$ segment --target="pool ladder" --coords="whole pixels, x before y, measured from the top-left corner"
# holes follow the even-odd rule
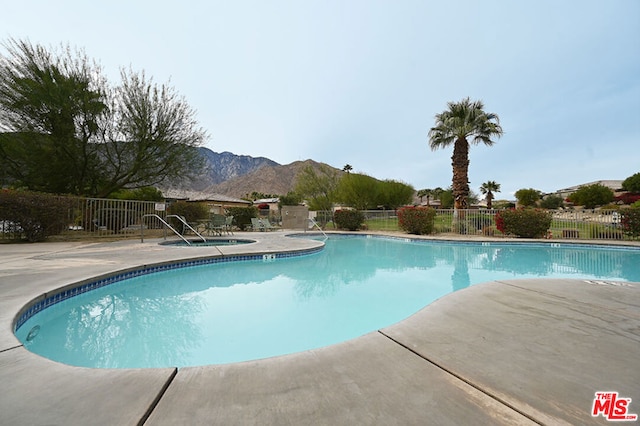
[[[313,218],[310,218],[308,219],[312,225],[312,229],[314,227],[318,228],[323,235],[324,235],[325,239],[328,239],[328,237],[327,235],[322,229],[319,225]]]
[[[191,242],[187,239],[175,229],[167,222],[157,214],[147,214],[142,216],[142,223],[146,217],[154,217],[160,221],[164,225],[172,231],[179,237],[188,245],[191,245]],[[167,215],[166,218],[172,217],[176,218],[184,225],[193,232],[205,242],[207,242],[206,238],[199,233],[184,220],[181,216],[175,215]],[[142,225],[140,226],[141,232],[141,242],[144,242],[144,238],[143,234],[144,226]]]

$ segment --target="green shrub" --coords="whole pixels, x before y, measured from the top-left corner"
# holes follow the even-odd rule
[[[351,231],[359,230],[364,222],[365,218],[362,212],[355,210],[337,210],[334,214],[334,222],[339,229],[345,229]]]
[[[563,206],[564,201],[562,197],[555,195],[549,195],[540,201],[540,206],[545,209],[555,210]]]
[[[168,213],[170,214],[184,217],[187,223],[191,223],[207,219],[209,218],[210,212],[208,207],[205,203],[195,202],[178,201],[169,205]],[[177,218],[169,218],[171,226],[178,230],[183,229],[183,224]]]
[[[25,191],[0,190],[0,222],[11,227],[14,232],[21,234],[30,242],[44,241],[48,236],[59,234],[69,226],[69,217],[72,206],[73,200],[69,198],[40,193]]]
[[[552,220],[551,214],[538,209],[526,208],[506,210],[497,213],[495,218],[496,226],[500,232],[527,238],[536,238],[543,237],[550,228]]]
[[[515,192],[515,196],[517,200],[519,205],[525,207],[531,206],[535,206],[541,197],[541,191],[531,188],[526,189],[522,188]]]
[[[420,235],[433,233],[434,229],[434,222],[436,214],[435,209],[428,207],[402,207],[398,212],[399,227],[407,233]]]
[[[109,198],[126,200],[149,201],[160,201],[164,200],[162,192],[158,189],[154,187],[142,187],[144,188],[132,189],[121,189],[115,192],[110,194]]]
[[[640,208],[625,208],[621,210],[621,227],[624,233],[629,236],[634,238],[640,236]]]
[[[608,204],[601,206],[601,210],[613,210],[618,211],[620,208],[620,206],[616,204]]]
[[[232,207],[227,209],[227,215],[233,216],[233,224],[243,231],[251,227],[251,218],[255,218],[258,217],[259,211],[254,205],[249,207]]]
[[[599,184],[590,185],[581,187],[575,192],[568,196],[568,200],[577,205],[579,205],[589,209],[609,203],[614,200],[614,193],[609,187]]]

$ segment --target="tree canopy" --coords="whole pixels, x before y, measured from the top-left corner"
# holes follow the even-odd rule
[[[415,190],[412,186],[405,183],[393,180],[385,180],[379,183],[379,196],[376,208],[381,206],[387,209],[396,209],[399,207],[412,204]]]
[[[0,163],[3,183],[45,192],[104,197],[123,189],[133,189],[151,186],[176,178],[188,177],[197,173],[202,163],[196,148],[203,142],[206,133],[196,124],[195,113],[173,87],[156,84],[143,73],[121,70],[121,83],[113,88],[102,75],[101,68],[82,51],[65,47],[55,50],[13,39],[3,44],[7,53],[0,56]]]
[[[540,199],[542,195],[541,191],[531,188],[526,189],[520,189],[514,193],[519,205],[524,207],[535,206]]]
[[[404,205],[411,204],[415,190],[412,186],[393,180],[387,180],[381,181],[365,174],[357,174],[351,173],[342,175],[339,181],[336,190],[336,201],[359,210],[364,210],[375,209],[381,207],[388,209],[395,209]]]
[[[626,178],[622,183],[622,187],[624,190],[636,193],[640,193],[640,173],[635,173],[635,174]]]
[[[614,198],[614,192],[609,188],[600,184],[594,184],[592,185],[582,186],[575,192],[568,197],[569,201],[577,205],[583,206],[587,208],[592,208],[610,203]]]
[[[363,174],[350,173],[342,176],[339,181],[336,191],[336,201],[352,207],[358,210],[366,210],[376,208],[380,194],[379,193],[378,181],[373,177]]]
[[[480,101],[472,101],[467,98],[459,102],[448,102],[448,109],[435,115],[435,126],[431,128],[428,135],[430,148],[434,150],[447,147],[453,143],[452,168],[453,168],[452,189],[456,209],[467,209],[467,199],[470,193],[468,174],[469,160],[468,156],[470,143],[477,144],[482,143],[490,147],[495,143],[492,138],[502,136],[503,131],[499,123],[499,117],[493,113],[484,112],[484,104]]]
[[[335,193],[339,179],[337,171],[328,166],[321,164],[317,171],[311,166],[307,166],[303,168],[297,178],[295,190],[294,192],[301,195],[308,203],[310,209],[330,213],[332,210],[335,197]]]

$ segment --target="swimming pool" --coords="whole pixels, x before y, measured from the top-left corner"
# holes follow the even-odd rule
[[[311,255],[278,259],[266,258],[170,269],[117,282],[55,304],[26,320],[15,333],[26,348],[41,355],[67,364],[105,368],[155,367],[201,365],[242,361],[301,351],[347,340],[400,321],[447,293],[478,283],[502,279],[541,277],[563,277],[606,280],[640,281],[640,250],[631,248],[608,248],[574,245],[424,242],[404,239],[350,237],[331,237],[324,250]]]

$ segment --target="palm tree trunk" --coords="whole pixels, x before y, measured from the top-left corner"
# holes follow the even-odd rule
[[[454,206],[453,227],[456,233],[466,234],[465,217],[465,211],[467,208],[467,198],[469,194],[468,173],[469,158],[468,160],[469,145],[467,141],[463,136],[455,140],[452,161],[453,171],[452,190],[454,201]]]
[[[469,163],[468,155],[469,151],[469,145],[467,141],[464,137],[459,137],[454,144],[454,149],[452,157],[453,176],[452,185],[452,189],[454,200],[454,208],[457,210],[467,208],[467,198],[469,194],[468,169]]]

